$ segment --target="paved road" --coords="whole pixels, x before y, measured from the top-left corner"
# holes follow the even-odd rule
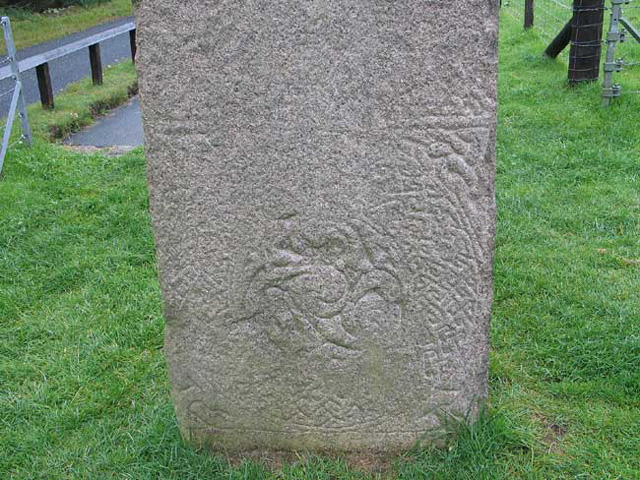
[[[88,48],[52,61],[49,65],[54,94],[58,92],[71,83],[76,82],[91,75]],[[47,42],[18,51],[17,55],[19,60],[56,48],[67,43],[73,42],[116,26],[132,21],[133,17],[126,17],[76,33],[58,40]],[[128,33],[126,33],[100,43],[102,60],[104,69],[108,65],[118,63],[131,58],[131,53]],[[40,102],[35,69],[22,73],[25,94],[27,103]],[[6,117],[10,102],[10,95],[5,95],[0,100],[0,117]],[[12,88],[12,79],[0,80],[0,94]]]
[[[91,126],[70,136],[64,143],[69,145],[82,146],[109,147],[112,146],[139,146],[144,144],[141,114],[139,103],[139,99],[136,95],[129,103],[114,110]]]

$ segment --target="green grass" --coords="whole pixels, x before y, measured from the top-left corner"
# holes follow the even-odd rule
[[[102,23],[132,14],[132,5],[131,0],[111,0],[107,2],[89,7],[71,7],[63,9],[56,13],[42,13],[38,14],[12,9],[0,12],[10,16],[11,20],[15,43],[18,50],[47,41],[57,39]],[[5,43],[1,41],[0,53],[6,53]]]
[[[640,244],[640,200],[637,129],[640,120],[640,96],[625,95],[610,109],[600,109],[600,85],[565,88],[566,65],[539,57],[545,42],[507,18],[502,29],[497,195],[499,209],[491,363],[489,417],[470,428],[461,428],[458,439],[444,450],[414,450],[395,462],[390,473],[401,479],[605,478],[640,479]],[[172,409],[163,352],[163,322],[148,209],[143,151],[137,150],[117,159],[77,154],[39,140],[34,149],[17,148],[8,155],[0,195],[0,478],[103,478],[268,478],[269,473],[253,462],[233,467],[220,458],[186,447],[180,439]],[[286,465],[280,479],[368,478],[336,460],[302,456],[299,462]]]

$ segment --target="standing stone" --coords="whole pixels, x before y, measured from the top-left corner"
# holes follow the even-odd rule
[[[436,432],[444,416],[476,415],[487,395],[488,333],[492,294],[498,2],[494,0],[143,0],[139,13],[139,63],[152,212],[166,319],[166,350],[176,411],[184,436],[228,451],[289,450],[396,451]]]

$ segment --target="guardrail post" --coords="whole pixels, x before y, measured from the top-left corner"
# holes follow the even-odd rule
[[[135,65],[136,62],[137,47],[136,40],[136,29],[133,29],[129,31],[130,44],[132,60]]]
[[[97,43],[89,46],[89,52],[91,68],[93,84],[96,85],[103,85],[103,78],[102,65],[100,51],[100,45]]]
[[[48,63],[44,63],[37,66],[36,71],[38,85],[41,103],[44,109],[50,110],[54,109],[54,98]]]

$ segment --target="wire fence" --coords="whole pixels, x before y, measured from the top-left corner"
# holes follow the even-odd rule
[[[550,42],[554,39],[566,24],[572,18],[573,12],[572,2],[569,0],[536,0],[533,9],[533,25],[531,28],[544,39]],[[524,26],[526,4],[526,0],[502,0],[502,9],[504,14],[513,18]],[[568,51],[564,50],[560,55],[564,58],[568,58]]]
[[[548,44],[547,55],[555,41],[559,59],[567,63],[568,73],[570,83],[598,79],[601,68],[604,73],[604,97],[614,98],[622,94],[640,94],[640,0],[606,0],[602,3],[588,0],[501,0],[501,11],[504,16],[510,17],[525,28],[529,28]]]

